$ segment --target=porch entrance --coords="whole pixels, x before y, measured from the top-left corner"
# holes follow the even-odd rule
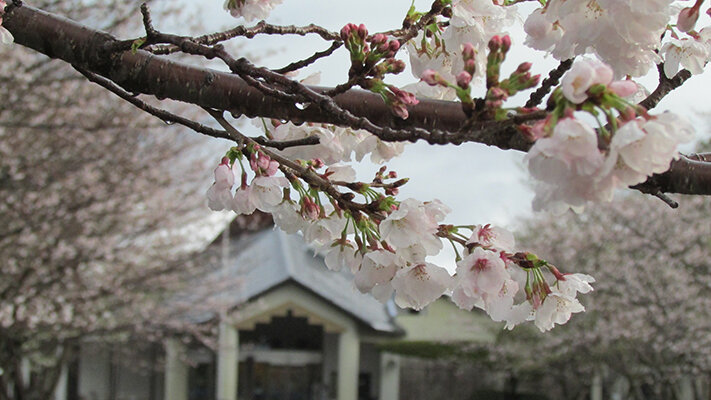
[[[273,316],[268,323],[256,323],[253,330],[239,330],[240,338],[238,392],[238,398],[246,400],[303,400],[322,399],[325,394],[323,382],[323,327],[319,325],[311,325],[306,318],[294,316],[290,311],[284,316]]]

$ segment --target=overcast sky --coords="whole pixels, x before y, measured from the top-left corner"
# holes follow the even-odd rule
[[[527,176],[521,164],[522,154],[471,143],[459,146],[431,146],[424,144],[408,144],[404,155],[387,164],[402,176],[412,178],[401,191],[401,198],[413,197],[424,201],[437,198],[454,209],[447,222],[458,224],[494,223],[514,228],[519,217],[530,215],[532,194],[527,182]],[[410,4],[410,0],[348,1],[318,0],[285,0],[283,4],[277,7],[268,20],[273,23],[303,25],[314,22],[336,32],[348,22],[365,23],[370,32],[398,28]],[[277,36],[259,36],[247,42],[247,53],[261,58],[257,63],[271,67],[281,67],[294,60],[307,57],[315,51],[327,48],[329,44],[313,35],[305,37],[286,38]],[[711,75],[705,74],[693,78],[661,103],[657,110],[672,109],[694,120],[699,129],[698,135],[708,138],[704,113],[708,110],[705,89],[711,87]],[[317,71],[322,71],[322,85],[333,85],[346,81],[348,61],[346,49],[341,48],[332,59],[320,62],[309,68],[301,76]],[[207,32],[244,22],[232,18],[222,8],[222,1],[212,0],[208,2],[191,2],[189,7],[204,7],[202,20]],[[524,60],[534,62],[533,71],[545,75],[558,62],[539,53],[518,50],[510,55],[505,65],[510,71]],[[359,180],[369,180],[377,167],[361,166],[359,170]],[[408,71],[390,82],[404,84],[417,80]],[[511,32],[514,42],[514,48],[524,40],[519,27]],[[653,89],[656,83],[656,72],[642,80],[649,89]],[[431,0],[415,0],[418,10],[428,10]],[[523,4],[523,10],[532,10],[535,4]]]

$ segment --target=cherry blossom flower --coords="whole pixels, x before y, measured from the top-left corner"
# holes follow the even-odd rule
[[[342,267],[345,267],[353,272],[357,272],[358,268],[363,260],[362,254],[352,242],[347,240],[343,243],[336,242],[332,245],[325,258],[325,263],[330,270],[336,271],[340,271]]]
[[[551,21],[545,16],[542,9],[537,9],[529,15],[524,24],[524,30],[527,35],[525,44],[533,49],[547,51],[551,50],[557,42],[559,42],[563,34],[562,27],[558,24]]]
[[[589,284],[595,282],[595,279],[589,275],[576,273],[574,274],[564,274],[561,279],[556,282],[556,284],[560,293],[566,296],[574,297],[578,293],[582,293],[584,294],[593,291],[593,287]]]
[[[272,176],[273,177],[259,176],[253,179],[250,186],[252,189],[250,192],[250,200],[252,201],[256,208],[262,211],[269,212],[282,201],[283,197],[282,188],[289,186],[287,178]]]
[[[7,5],[4,0],[0,0],[0,43],[5,45],[9,45],[13,43],[14,39],[12,35],[7,29],[2,26],[2,22],[3,22],[1,13]]]
[[[231,209],[238,215],[249,215],[253,213],[257,208],[252,198],[252,186],[246,186],[243,188],[239,188],[236,192],[232,201]]]
[[[580,104],[588,98],[587,91],[591,86],[598,84],[610,84],[613,78],[613,72],[611,68],[605,64],[595,59],[586,59],[574,63],[572,67],[562,79],[562,91],[565,97],[570,101],[576,104]]]
[[[231,190],[234,183],[234,175],[232,169],[229,165],[229,159],[223,158],[220,164],[215,168],[214,172],[215,180],[213,184],[207,191],[208,207],[214,211],[218,211],[231,208],[232,198]]]
[[[430,263],[422,263],[412,267],[400,269],[392,280],[391,284],[395,292],[395,301],[398,306],[405,308],[412,308],[416,310],[420,310],[441,296],[451,285],[452,278],[449,274],[446,269]]]
[[[679,70],[681,66],[687,69],[693,74],[699,74],[703,72],[703,68],[709,60],[711,56],[711,49],[708,42],[694,39],[677,39],[671,38],[661,48],[660,53],[664,55],[664,73],[668,78],[672,78]]]
[[[471,236],[467,242],[469,244],[475,243],[487,248],[494,250],[508,252],[514,252],[515,240],[513,234],[509,231],[503,228],[488,224],[486,225],[476,225]]]
[[[441,240],[435,236],[438,229],[437,217],[443,217],[444,213],[440,202],[436,203],[428,207],[426,204],[414,199],[407,199],[402,202],[397,210],[390,214],[385,220],[380,223],[380,230],[382,238],[398,248],[403,247],[408,247],[417,244],[422,246],[428,255],[432,255],[437,254],[442,247]],[[426,212],[429,208],[430,212]]]
[[[282,2],[282,0],[226,0],[224,4],[224,8],[229,11],[232,16],[237,18],[242,16],[247,22],[257,19],[263,19],[267,18],[273,8]]]
[[[597,174],[604,162],[604,156],[597,150],[597,134],[590,126],[574,118],[565,118],[559,121],[550,137],[538,139],[525,158],[531,175],[543,183],[536,187],[536,197],[534,201],[534,210],[546,209],[563,211],[568,205],[579,207],[597,196],[594,185]]]
[[[639,3],[613,0],[569,0],[549,2],[546,7],[534,12],[529,18],[526,31],[529,36],[527,43],[538,50],[550,50],[555,58],[563,60],[591,52],[595,54],[606,63],[612,66],[617,76],[629,75],[636,76],[644,75],[659,59],[655,51],[659,46],[661,35],[666,28],[673,12],[671,5],[672,0],[653,0]]]
[[[287,233],[294,234],[304,229],[307,223],[299,211],[299,206],[291,201],[284,201],[273,208],[271,212],[275,225]]]
[[[628,122],[618,129],[610,144],[610,151],[600,172],[598,180],[600,185],[605,185],[612,181],[615,186],[627,186],[636,184],[643,181],[654,173],[660,173],[667,170],[671,161],[678,156],[677,146],[681,143],[688,142],[694,137],[693,128],[688,121],[673,113],[667,112],[648,119],[638,118]]]
[[[364,293],[369,292],[376,285],[389,283],[395,275],[398,269],[405,266],[405,262],[398,256],[394,253],[382,249],[366,253],[360,268],[356,273],[354,277],[354,283],[357,289]]]
[[[506,280],[510,278],[505,268],[504,262],[496,252],[477,247],[467,256],[457,263],[456,275],[458,280],[457,285],[461,287],[465,295],[472,297],[480,297],[485,294],[490,294],[497,295],[500,291]]]
[[[578,300],[572,297],[564,295],[560,293],[553,292],[547,296],[540,307],[536,310],[535,319],[535,325],[543,332],[547,331],[553,328],[555,324],[563,324],[567,322],[573,313],[577,313],[585,311],[585,309]]]

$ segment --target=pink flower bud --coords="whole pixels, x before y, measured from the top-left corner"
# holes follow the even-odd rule
[[[476,55],[476,50],[472,44],[468,42],[463,45],[462,49],[462,53],[463,59],[465,62],[474,59]]]
[[[614,81],[608,85],[608,89],[614,93],[621,97],[628,97],[636,93],[638,88],[636,83],[631,80],[620,80],[618,81]]]
[[[502,45],[502,40],[500,36],[496,35],[489,40],[488,47],[492,52],[498,51],[499,49]]]
[[[382,44],[386,43],[387,39],[387,38],[384,34],[380,33],[374,35],[372,41],[373,44]]]
[[[456,77],[456,81],[458,86],[464,89],[467,89],[472,79],[472,76],[466,71],[461,71]]]
[[[396,60],[391,63],[391,72],[395,74],[401,73],[402,72],[406,69],[406,65],[404,61],[400,60]]]
[[[390,89],[395,96],[396,96],[397,100],[405,104],[415,105],[419,103],[419,102],[414,94],[400,89],[390,85]]]
[[[396,40],[393,40],[389,42],[389,49],[394,52],[398,51],[400,47],[400,42]]]
[[[698,8],[692,7],[688,7],[681,10],[678,17],[677,23],[677,27],[680,31],[684,32],[688,32],[694,29],[695,24],[699,16],[699,12]]]
[[[426,69],[423,73],[421,77],[421,80],[428,84],[428,85],[433,86],[437,85],[440,78],[439,74],[435,71],[431,69]]]
[[[343,41],[347,41],[350,35],[351,35],[351,31],[353,30],[354,24],[348,23],[350,24],[347,24],[342,28],[340,32],[340,36]]]
[[[277,161],[271,160],[268,166],[265,170],[265,175],[268,176],[273,176],[278,170],[279,164]]]
[[[502,50],[504,53],[508,51],[510,48],[512,43],[509,35],[505,35],[502,39]]]
[[[476,63],[474,59],[470,59],[465,62],[464,70],[471,74],[472,75],[474,75],[476,71]]]
[[[521,74],[528,72],[531,68],[532,67],[532,63],[530,62],[524,62],[519,65],[516,71],[516,73]]]
[[[229,158],[227,157],[223,157],[220,164],[229,165]]]
[[[365,25],[364,24],[360,24],[357,29],[358,35],[358,36],[364,40],[367,36],[368,35],[368,31]]]

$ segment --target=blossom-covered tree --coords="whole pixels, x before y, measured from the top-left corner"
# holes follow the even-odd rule
[[[50,399],[62,368],[74,360],[79,340],[88,339],[98,343],[138,334],[146,340],[173,327],[185,330],[177,316],[181,310],[164,306],[164,300],[184,285],[197,265],[187,262],[188,250],[180,247],[183,241],[171,233],[203,216],[199,180],[207,177],[205,164],[189,154],[197,146],[192,137],[159,135],[164,123],[134,112],[131,106],[114,102],[108,93],[84,83],[83,78],[66,66],[59,66],[39,54],[19,47],[5,50],[0,68],[0,93],[5,100],[0,105],[0,273],[0,399]],[[88,4],[67,1],[44,3],[78,18],[96,20],[98,16],[113,16],[103,21],[109,29],[126,29],[127,16],[135,11],[123,2]]]
[[[372,180],[358,181],[350,164],[367,158],[381,164],[402,153],[404,142],[425,141],[436,146],[474,142],[527,152],[527,166],[536,184],[535,209],[556,211],[579,210],[590,203],[609,201],[616,190],[632,187],[676,205],[665,193],[711,194],[711,165],[704,155],[681,156],[676,146],[693,139],[693,127],[675,112],[652,112],[661,98],[703,69],[711,50],[706,30],[697,21],[704,0],[680,8],[670,0],[611,1],[549,0],[527,16],[519,16],[519,0],[434,0],[428,10],[408,9],[399,28],[373,33],[364,24],[347,24],[337,32],[320,26],[279,26],[261,22],[249,27],[242,23],[265,17],[281,0],[229,0],[224,7],[241,21],[233,29],[192,37],[162,32],[145,4],[141,8],[144,33],[124,41],[14,1],[5,7],[3,26],[17,43],[72,64],[82,75],[144,111],[166,121],[179,123],[205,135],[231,140],[235,145],[219,159],[213,186],[207,192],[209,208],[247,214],[257,210],[273,213],[276,225],[290,233],[302,232],[305,240],[324,251],[330,269],[350,268],[357,288],[383,300],[393,296],[398,306],[420,309],[447,291],[462,309],[480,308],[510,328],[529,320],[544,332],[584,310],[576,295],[592,291],[593,276],[564,272],[532,253],[519,251],[510,232],[483,222],[445,223],[449,208],[436,199],[399,199],[398,190],[408,181],[383,165]],[[263,68],[230,52],[225,42],[262,35],[308,35],[319,35],[330,47],[278,69]],[[530,62],[521,63],[508,75],[503,73],[514,44],[506,30],[523,21],[527,47],[550,53],[561,63],[542,80]],[[293,76],[295,72],[338,51],[348,53],[350,63],[342,68],[349,78],[336,87],[319,87]],[[140,94],[181,101],[201,107],[214,124],[172,113],[148,103]],[[455,249],[457,267],[454,276],[430,259],[448,243]],[[198,60],[218,60],[229,72],[178,63],[167,57],[180,52]],[[390,83],[390,76],[404,71],[408,66],[421,81],[403,88]],[[233,116],[253,117],[262,134],[250,137],[239,130]],[[635,79],[656,67],[659,72],[658,86],[649,94]],[[524,105],[516,103],[513,96],[533,89]]]
[[[660,208],[652,199],[631,195],[611,205],[590,207],[584,215],[567,214],[555,219],[532,219],[525,229],[524,241],[542,255],[561,264],[575,265],[576,269],[597,277],[596,294],[585,298],[586,313],[559,330],[543,335],[523,331],[501,335],[501,342],[491,350],[498,367],[512,368],[524,386],[534,384],[537,389],[544,389],[554,398],[579,398],[590,390],[595,375],[603,378],[604,398],[612,397],[611,392],[617,389],[619,398],[642,399],[664,399],[681,398],[679,383],[683,377],[692,382],[699,377],[706,379],[710,371],[708,333],[711,328],[711,287],[709,277],[711,246],[711,227],[706,221],[711,205],[707,198],[683,198],[684,206],[678,210]],[[701,392],[694,398],[705,398]]]

